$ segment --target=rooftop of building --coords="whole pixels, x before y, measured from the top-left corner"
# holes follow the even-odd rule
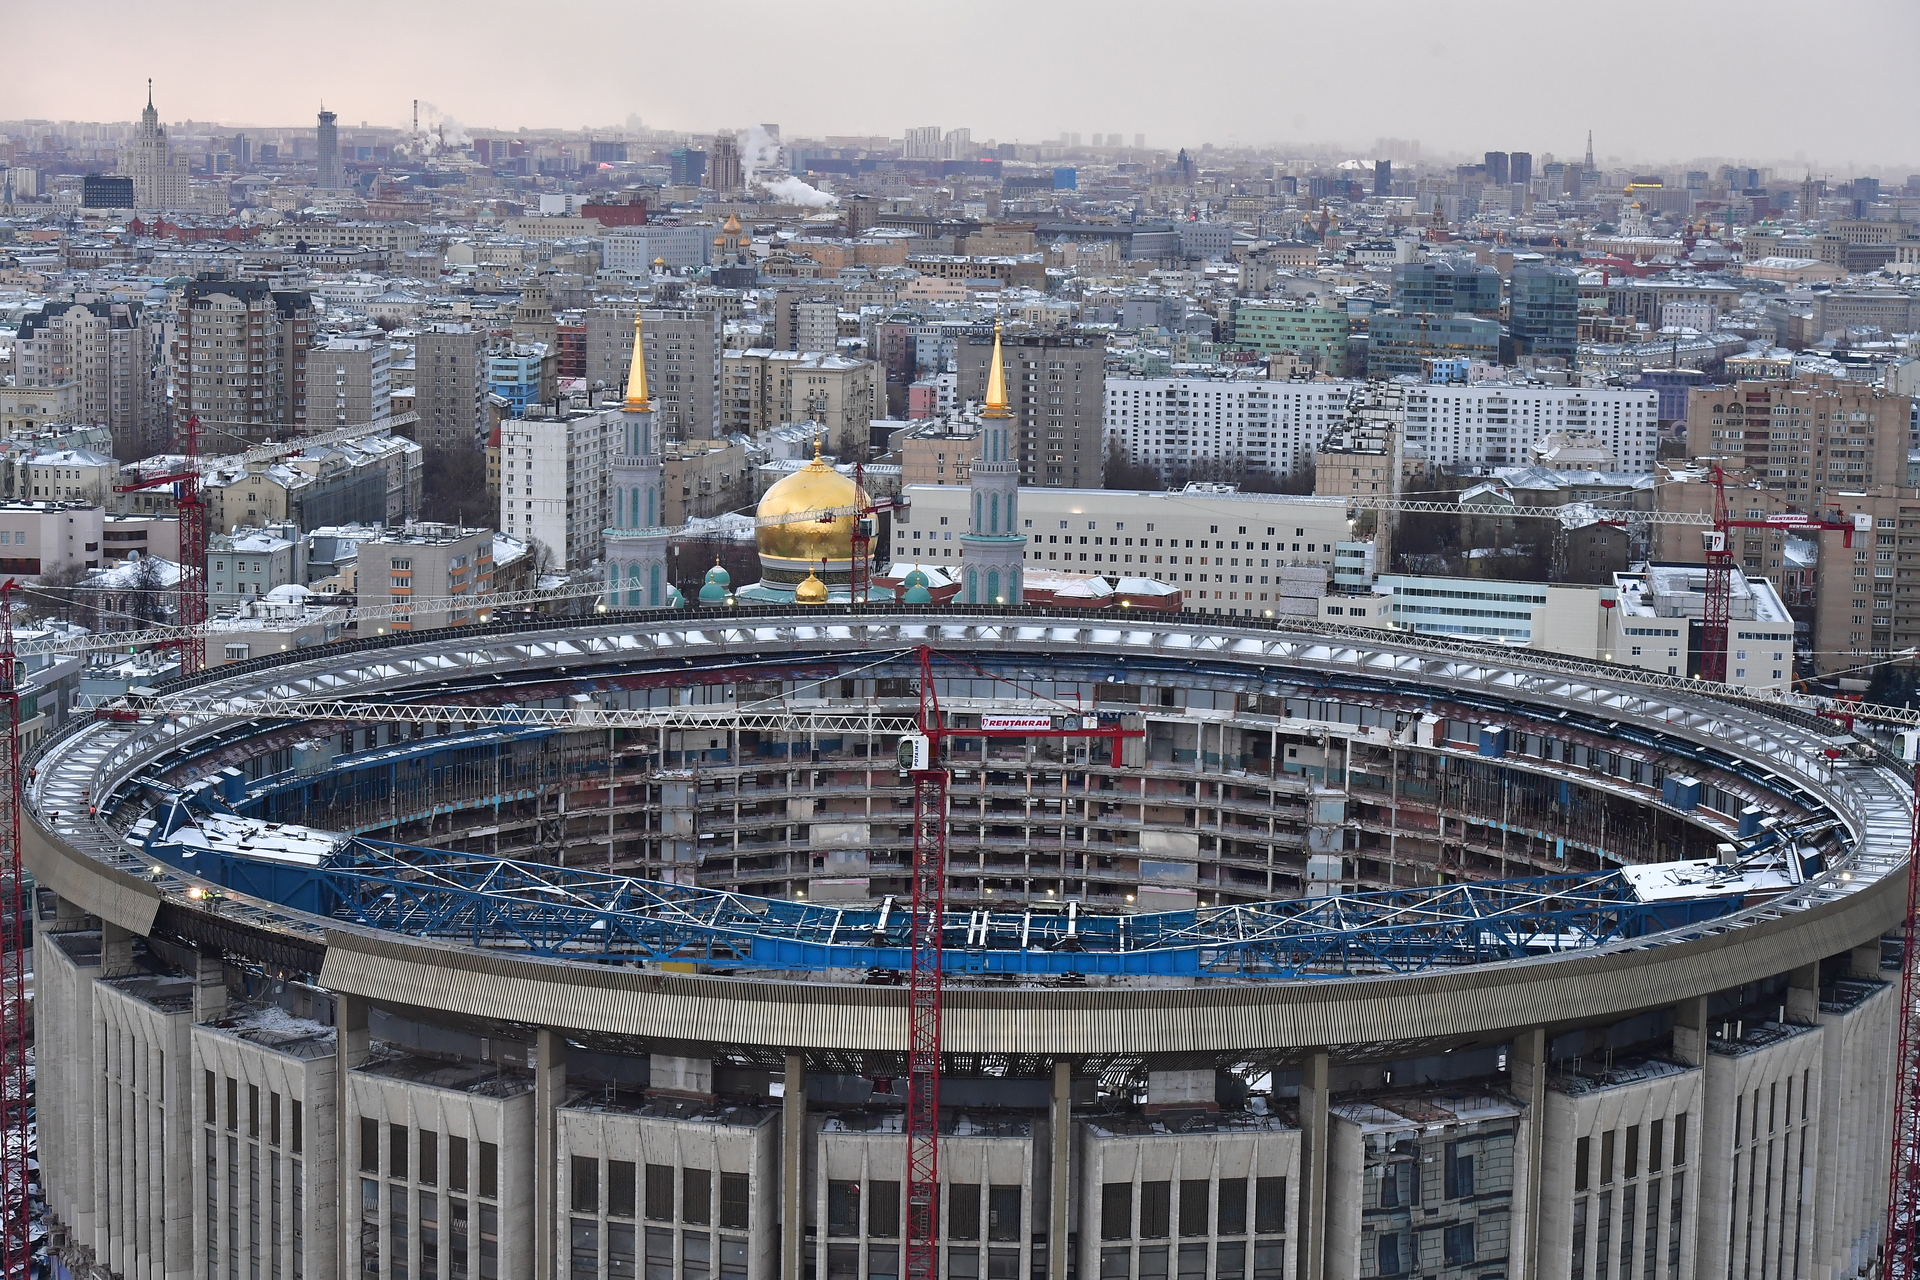
[[[1574,1068],[1568,1069],[1564,1060],[1559,1068],[1548,1076],[1547,1086],[1555,1092],[1570,1096],[1577,1096],[1656,1079],[1684,1074],[1697,1068],[1655,1057],[1624,1057],[1605,1064],[1589,1063],[1576,1059]]]
[[[409,522],[399,528],[382,530],[379,537],[362,542],[386,546],[409,545],[452,545],[464,539],[492,532],[483,528],[424,522]]]
[[[1401,1094],[1391,1094],[1331,1103],[1329,1111],[1360,1126],[1364,1132],[1386,1131],[1517,1118],[1523,1111],[1518,1102],[1503,1092],[1483,1089],[1471,1091],[1426,1090]]]
[[[335,1028],[309,1018],[302,1018],[275,1004],[261,1002],[229,1009],[227,1016],[202,1024],[213,1030],[227,1033],[253,1044],[303,1059],[332,1057],[336,1035]]]
[[[535,1078],[530,1071],[500,1062],[456,1062],[399,1052],[357,1068],[361,1074],[490,1098],[506,1098],[532,1092]]]

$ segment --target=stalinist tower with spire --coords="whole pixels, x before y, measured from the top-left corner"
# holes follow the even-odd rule
[[[982,434],[980,453],[971,470],[969,530],[962,536],[963,604],[1018,606],[1023,600],[1022,575],[1027,543],[1018,515],[1019,462],[1014,453],[1012,425],[1002,353],[1000,327],[997,321],[984,407],[980,415]]]
[[[648,390],[640,315],[636,312],[630,369],[624,403],[619,414],[620,442],[611,461],[612,526],[604,531],[609,608],[668,608],[682,603],[666,572],[667,531],[662,525],[662,463]]]
[[[131,143],[121,154],[121,173],[133,179],[135,207],[145,211],[187,208],[191,197],[188,165],[171,155],[166,135],[152,100],[152,83],[148,80],[149,97]]]

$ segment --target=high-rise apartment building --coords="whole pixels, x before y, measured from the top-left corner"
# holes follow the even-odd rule
[[[322,110],[318,113],[316,133],[317,143],[316,188],[323,190],[338,190],[342,184],[342,178],[336,120],[336,113]]]
[[[621,444],[624,429],[620,411],[563,407],[556,413],[548,406],[535,404],[526,415],[500,424],[500,529],[509,536],[537,544],[535,572],[559,572],[587,565],[603,556],[603,534],[610,522],[610,466]]]
[[[391,417],[390,343],[382,336],[359,334],[332,338],[326,346],[311,354],[308,361],[309,423],[316,431],[384,419]]]
[[[187,209],[190,202],[189,164],[185,157],[176,157],[171,154],[165,130],[160,124],[151,96],[151,85],[149,81],[149,97],[130,145],[121,153],[121,173],[133,179],[133,200],[136,208],[147,210]]]
[[[1495,186],[1507,186],[1510,181],[1510,158],[1507,152],[1489,151],[1484,154],[1484,165],[1488,184]]]
[[[414,407],[419,417],[419,442],[426,447],[476,447],[486,427],[485,382],[487,367],[486,338],[469,324],[442,323],[420,332],[415,339]]]
[[[1516,265],[1509,279],[1509,328],[1517,355],[1564,360],[1569,368],[1575,364],[1578,346],[1580,273],[1566,267],[1548,264]]]
[[[1105,339],[1080,335],[1013,333],[1004,336],[1003,348],[1022,484],[1075,488],[1098,488],[1104,474],[1103,417],[1105,365]],[[955,353],[960,401],[984,402],[994,334],[991,328],[980,328],[968,334]]]
[[[1392,192],[1392,161],[1388,159],[1380,159],[1375,162],[1374,172],[1373,195],[1380,197],[1390,196]]]
[[[73,419],[88,426],[105,426],[111,429],[115,456],[129,461],[148,455],[166,444],[164,327],[160,316],[141,302],[90,297],[83,301],[49,304],[21,319],[15,343],[15,386],[23,388],[55,388],[72,385]]]
[[[651,427],[658,441],[708,439],[721,435],[721,358],[723,327],[719,311],[701,308],[649,307],[643,313],[642,339],[649,378]],[[586,335],[587,381],[611,394],[624,392],[630,372],[636,302],[602,302],[586,312]]]
[[[1514,186],[1524,186],[1530,183],[1533,173],[1533,158],[1530,152],[1511,152],[1509,159],[1510,181]]]
[[[1153,468],[1163,480],[1233,478],[1243,475],[1276,479],[1311,471],[1314,453],[1345,418],[1348,402],[1358,383],[1209,378],[1110,378],[1105,383],[1104,433],[1111,445],[1133,465]]]
[[[771,305],[775,326],[773,346],[777,349],[810,352],[832,352],[837,350],[839,337],[840,292],[838,286],[810,290],[798,288],[782,289],[775,296]]]
[[[276,291],[263,281],[203,280],[187,283],[178,299],[170,361],[176,429],[194,415],[213,439],[256,441],[305,432],[309,413],[307,376],[313,325],[311,299],[304,291]]]
[[[1742,485],[1751,481],[1767,490],[1798,498],[1810,514],[1835,504],[1836,494],[1906,484],[1910,433],[1910,399],[1861,382],[1818,376],[1785,381],[1758,381],[1694,388],[1688,393],[1687,448],[1689,457],[1716,457]]]
[[[738,140],[733,134],[723,132],[715,135],[709,154],[708,168],[709,176],[707,184],[717,195],[738,194],[744,188],[742,161]]]

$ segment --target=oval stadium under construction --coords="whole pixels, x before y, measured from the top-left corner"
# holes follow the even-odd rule
[[[1885,1210],[1898,957],[1880,941],[1904,914],[1911,782],[1896,758],[1818,718],[1537,652],[1234,618],[1081,616],[1019,607],[780,605],[597,615],[363,639],[189,675],[41,744],[25,796],[25,855],[38,887],[35,964],[40,1162],[60,1258],[75,1274],[249,1280],[390,1276],[424,1280],[901,1280],[919,1213],[947,1280],[1282,1280],[1379,1276],[1625,1280],[1853,1275],[1875,1256]],[[915,1050],[927,983],[938,1037],[932,1202],[915,1199]]]

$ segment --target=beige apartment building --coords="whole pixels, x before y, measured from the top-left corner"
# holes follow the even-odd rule
[[[716,516],[736,509],[753,500],[752,468],[744,445],[739,441],[686,440],[666,442],[662,450],[664,524],[670,527],[682,525],[689,519]]]
[[[883,416],[884,388],[875,362],[836,355],[757,348],[726,352],[722,358],[723,432],[755,435],[786,422],[814,421],[826,427],[825,450],[845,461],[864,460],[868,455],[869,423]]]
[[[1688,393],[1687,452],[1694,459],[1716,458],[1743,483],[1752,481],[1811,510],[1831,502],[1831,492],[1905,483],[1909,442],[1910,399],[1869,385],[1820,376],[1789,381],[1752,382],[1695,388]]]
[[[898,452],[902,458],[902,485],[966,486],[970,480],[972,465],[979,455],[983,439],[976,419],[931,419],[915,426],[896,438]]]
[[[369,619],[361,626],[395,631],[431,629],[480,621],[478,607],[493,590],[493,532],[489,529],[430,523],[411,523],[359,545],[358,576],[359,599],[363,606],[405,606],[411,601],[441,600],[441,605],[395,612],[390,619]],[[474,605],[443,603],[456,597],[474,600]]]

